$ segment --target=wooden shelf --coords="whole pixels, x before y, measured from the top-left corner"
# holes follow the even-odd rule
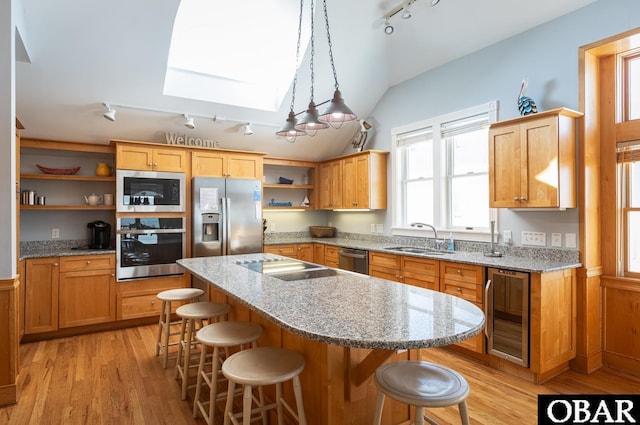
[[[263,184],[263,188],[269,188],[288,189],[313,189],[314,185],[310,185],[288,184],[280,184],[277,183],[273,184]]]
[[[103,205],[20,205],[20,210],[115,210],[115,205],[111,205],[107,206]]]
[[[267,206],[263,206],[263,210],[308,210],[311,208],[303,206],[279,207]]]
[[[19,178],[24,179],[52,180],[84,181],[101,182],[115,182],[115,176],[99,177],[101,176],[74,175],[68,175],[46,174],[21,174]]]

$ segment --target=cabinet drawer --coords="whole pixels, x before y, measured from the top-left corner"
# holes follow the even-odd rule
[[[404,271],[403,273],[403,283],[419,287],[436,291],[439,291],[439,278],[436,276],[422,275],[418,275]]]
[[[451,280],[459,282],[465,282],[473,284],[483,285],[483,280],[484,268],[481,266],[477,266],[453,262],[441,261],[440,264],[440,276],[448,281]]]
[[[94,270],[115,269],[115,255],[88,255],[86,256],[82,256],[64,257],[60,258],[60,272],[83,271]]]
[[[401,257],[397,255],[393,254],[389,254],[371,251],[369,253],[369,264],[379,266],[400,270],[401,266]]]
[[[460,297],[468,301],[480,304],[483,302],[483,286],[472,283],[449,280],[445,280],[441,282],[441,292]]]
[[[292,244],[290,245],[272,245],[264,247],[264,253],[270,253],[290,257],[296,258],[297,256],[296,246]]]
[[[402,277],[398,270],[390,268],[382,267],[377,265],[373,265],[369,264],[369,274],[370,276],[389,280],[399,282],[403,282]]]
[[[339,249],[338,247],[330,246],[325,246],[325,260],[328,264],[330,262],[332,263],[336,263],[336,265],[339,261]]]
[[[426,275],[438,277],[439,275],[439,261],[430,259],[412,257],[408,256],[401,256],[403,275],[406,277],[410,275],[417,277],[419,276]]]
[[[156,294],[151,294],[147,295],[143,295],[127,297],[122,298],[120,305],[121,309],[118,313],[118,319],[122,320],[147,317],[160,314],[162,302],[158,300]],[[172,312],[179,306],[178,303],[172,303]]]

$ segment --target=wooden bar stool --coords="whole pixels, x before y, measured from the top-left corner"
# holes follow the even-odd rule
[[[169,337],[179,333],[171,333],[171,326],[181,322],[171,322],[171,302],[187,301],[190,302],[194,301],[200,296],[204,294],[203,289],[191,288],[176,288],[163,291],[157,294],[157,298],[162,301],[161,312],[160,312],[158,333],[156,345],[156,357],[162,350],[163,356],[163,368],[166,369],[168,364],[169,346],[178,344],[178,342],[169,343]]]
[[[250,425],[252,414],[261,413],[263,424],[266,425],[267,420],[266,411],[276,408],[279,425],[284,424],[283,411],[283,406],[300,425],[306,425],[301,386],[299,376],[305,365],[304,358],[297,352],[286,349],[274,347],[261,347],[242,351],[230,356],[222,365],[222,372],[228,381],[227,399],[224,416],[224,425],[229,425],[230,421],[235,425],[239,425],[238,419],[242,418],[242,425]],[[293,388],[296,404],[297,414],[283,398],[282,389],[282,382],[293,380]],[[233,413],[233,396],[236,384],[244,385],[243,396],[243,413]],[[265,405],[262,389],[264,385],[276,385],[276,398],[274,403]],[[255,386],[259,387],[259,400],[253,396],[252,389]],[[258,406],[252,409],[254,401]]]
[[[218,321],[229,312],[230,307],[227,303],[204,302],[196,302],[183,305],[176,309],[176,315],[181,318],[181,326],[179,343],[176,364],[176,377],[181,379],[181,394],[182,400],[186,400],[188,387],[189,371],[192,368],[198,368],[198,363],[191,365],[191,349],[197,342],[195,335],[198,329],[203,328],[205,319],[208,325]]]
[[[381,366],[376,371],[374,381],[379,390],[373,425],[380,425],[385,395],[399,401],[416,407],[416,425],[423,425],[426,421],[433,425],[437,423],[424,415],[424,408],[446,407],[458,404],[462,425],[469,425],[469,420],[466,399],[469,393],[469,386],[463,376],[453,370],[443,366],[423,361],[408,360],[389,363]]]
[[[227,355],[229,348],[237,347],[241,350],[246,346],[257,347],[257,340],[262,334],[262,327],[254,323],[234,321],[222,321],[204,327],[196,333],[196,340],[202,344],[201,348],[193,410],[193,415],[196,419],[200,412],[208,425],[213,425],[215,414],[215,403],[226,396],[233,399],[233,392],[229,395],[224,393],[218,394],[218,384],[221,378],[220,369],[221,360],[220,349]],[[213,347],[213,353],[211,363],[211,374],[207,373],[205,366],[208,347]],[[204,402],[200,398],[203,381],[209,388],[209,400]]]

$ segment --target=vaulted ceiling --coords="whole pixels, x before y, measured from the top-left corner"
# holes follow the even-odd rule
[[[273,134],[283,123],[289,109],[290,92],[277,112],[272,112],[163,95],[164,80],[174,20],[180,0],[152,0],[74,1],[22,0],[23,8],[19,21],[19,41],[26,49],[17,48],[16,79],[17,115],[26,128],[22,137],[103,143],[116,139],[162,142],[168,133],[219,141],[222,148],[262,151],[272,156],[322,159],[341,153],[359,128],[356,122],[338,130],[328,129],[311,138],[299,138],[294,145]],[[391,86],[589,4],[596,0],[443,0],[432,8],[429,0],[414,0],[411,19],[402,19],[398,13],[389,20],[395,29],[392,35],[384,34],[385,16],[403,4],[401,0],[327,0],[333,51],[340,86],[346,102],[361,118],[366,118]],[[315,101],[319,103],[330,98],[333,92],[333,79],[329,63],[323,22],[319,19],[315,58]],[[295,111],[306,109],[310,93],[309,51],[299,71]],[[219,46],[233,43],[232,39],[211,40],[203,55],[215,55]],[[115,122],[103,119],[103,102],[111,103],[117,111]],[[185,113],[194,116],[196,129],[188,129],[183,126]],[[246,137],[240,130],[245,122],[251,122],[254,134]],[[212,21],[244,19],[240,16],[211,16]],[[237,51],[238,56],[252,56],[252,51]],[[290,43],[295,44],[297,34],[293,32]],[[256,62],[257,68],[268,64]],[[317,16],[321,17],[320,1]]]

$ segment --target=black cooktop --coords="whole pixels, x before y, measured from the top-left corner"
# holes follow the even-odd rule
[[[276,258],[274,259],[265,259],[254,261],[238,261],[237,264],[253,271],[269,275],[276,278],[287,281],[291,281],[324,277],[335,276],[340,274],[344,274],[343,272],[320,265],[301,261],[293,259],[284,259]]]

